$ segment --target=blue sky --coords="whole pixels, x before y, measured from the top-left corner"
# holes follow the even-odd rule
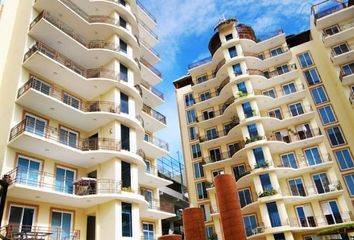
[[[178,118],[174,90],[172,82],[176,79],[186,74],[188,65],[196,60],[210,56],[207,48],[209,40],[213,33],[214,26],[223,15],[226,17],[235,17],[241,22],[252,26],[258,35],[262,35],[282,27],[287,35],[301,32],[309,28],[311,6],[320,1],[298,0],[141,0],[144,6],[157,18],[158,26],[155,32],[159,35],[160,43],[154,48],[161,54],[161,61],[157,66],[159,70],[163,73],[164,81],[156,87],[165,93],[166,103],[157,109],[167,117],[168,127],[158,133],[159,137],[169,142],[171,155],[176,157],[178,150],[182,154],[179,131]]]

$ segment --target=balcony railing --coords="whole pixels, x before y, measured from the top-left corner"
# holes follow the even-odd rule
[[[341,10],[344,9],[348,7],[349,0],[337,1],[336,1],[327,0],[320,3],[313,5],[311,11],[315,18],[315,20],[326,16]]]
[[[136,1],[137,5],[150,17],[156,24],[157,20],[156,19],[150,11],[148,11],[140,1]]]
[[[199,66],[203,65],[212,61],[212,56],[210,56],[192,63],[193,64],[189,64],[188,66],[188,70],[195,68]]]
[[[338,32],[332,33],[330,34],[325,31],[323,31],[322,36],[322,40],[325,40],[327,37],[334,36],[348,29],[353,28],[354,28],[354,22],[350,22],[352,23],[345,24],[340,26],[339,25],[337,26]]]
[[[281,141],[287,143],[289,143],[303,140],[311,138],[318,136],[322,136],[322,133],[320,129],[318,128],[314,128],[316,129],[303,130],[295,132],[288,132],[288,135],[273,135],[273,134],[267,137],[267,140],[272,141]]]
[[[292,227],[310,228],[311,227],[323,227],[332,225],[337,224],[352,222],[354,219],[351,212],[340,212],[338,213],[333,215],[332,221],[327,221],[330,220],[325,217],[326,216],[319,215],[311,216],[307,216],[306,219],[290,218],[289,221],[289,225]]]
[[[41,42],[36,42],[27,52],[24,57],[24,61],[31,57],[35,53],[39,52],[52,59],[85,78],[106,78],[115,80],[120,81],[126,81],[126,79],[118,73],[113,70],[101,68],[91,69],[86,69],[73,61],[69,58],[65,56]]]
[[[297,70],[297,67],[295,63],[294,64],[286,65],[288,69],[288,71],[280,70],[275,70],[268,72],[270,71],[263,71],[255,69],[248,69],[247,72],[250,75],[260,75],[266,77],[268,79],[275,77],[280,76],[284,74],[288,73],[292,71]]]
[[[80,240],[80,230],[72,230],[69,234],[68,232],[64,232],[61,228],[57,227],[50,227],[40,226],[26,225],[11,224],[1,227],[0,239],[10,240],[27,239],[43,239],[60,240],[65,239],[76,240]]]
[[[143,58],[141,58],[140,61],[142,64],[148,68],[155,74],[159,77],[162,78],[162,73],[148,62],[148,61]]]
[[[205,134],[204,136],[200,137],[199,136],[199,141],[202,142],[210,141],[216,139],[220,138],[221,137],[227,136],[230,131],[235,127],[239,125],[239,121],[234,121],[229,124],[228,127],[221,131],[218,131],[212,134]]]
[[[153,55],[155,55],[159,58],[160,58],[160,54],[148,43],[142,39],[139,39],[139,43],[141,43],[143,45],[149,50],[155,54]]]
[[[154,145],[167,151],[169,151],[169,144],[166,142],[154,136],[150,136],[147,138],[145,138],[145,142],[146,141],[153,144]]]
[[[160,99],[164,100],[164,94],[153,86],[146,82],[147,81],[141,80],[141,85],[145,88],[149,90],[154,94],[160,98]]]
[[[257,42],[261,42],[269,39],[284,33],[283,29],[279,28],[281,29],[278,29],[274,31],[267,33],[258,37],[257,38]]]
[[[203,161],[206,163],[210,163],[222,161],[227,159],[232,158],[232,156],[245,147],[245,146],[244,142],[239,142],[238,144],[237,142],[236,149],[234,151],[230,151],[218,154],[216,154],[213,156],[211,156],[203,157]]]
[[[144,104],[143,107],[143,112],[147,113],[149,115],[155,119],[159,121],[164,124],[166,124],[166,117],[162,114],[148,106]]]
[[[331,54],[332,58],[337,57],[349,52],[354,50],[354,44],[350,45],[346,45],[347,47],[348,48],[344,50],[342,49],[343,51],[339,53],[336,53],[332,48]]]
[[[310,164],[305,157],[301,156],[299,156],[297,157],[298,161],[292,166],[289,164],[285,164],[281,162],[280,164],[277,164],[277,167],[280,168],[286,168],[301,169],[309,167],[313,167],[317,165],[326,163],[331,162],[332,162],[332,159],[330,155],[328,153],[327,155],[321,156],[320,157],[320,158],[315,160],[313,164]]]
[[[285,53],[289,52],[289,47],[287,46],[283,46],[279,47],[281,49],[281,53],[277,53],[279,54],[273,56],[269,50],[269,56],[266,56],[262,55],[264,57],[262,58],[259,57],[260,53],[244,52],[243,53],[244,56],[247,56],[256,57],[263,61],[268,59],[276,57]]]
[[[142,21],[140,20],[138,20],[138,24],[142,26],[146,31],[150,33],[152,37],[153,37],[157,40],[159,39],[158,35],[146,24]]]

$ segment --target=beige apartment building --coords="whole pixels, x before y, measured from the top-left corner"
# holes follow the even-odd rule
[[[0,144],[1,174],[10,185],[8,191],[0,235],[0,239],[51,239],[62,240],[155,239],[161,235],[161,220],[175,216],[174,209],[170,210],[168,203],[160,204],[160,189],[173,182],[157,175],[157,159],[168,153],[168,144],[156,137],[155,133],[166,126],[166,117],[153,109],[164,102],[164,95],[153,86],[162,81],[161,73],[153,67],[160,59],[153,48],[159,41],[153,30],[156,26],[156,21],[139,2],[132,0],[1,0],[0,33],[2,37],[0,51],[0,101],[2,105],[0,112]]]
[[[215,28],[215,34],[208,43],[211,57],[189,65],[188,74],[173,82],[175,83],[188,189],[191,205],[201,207],[204,211],[207,235],[212,239],[217,235],[218,239],[223,239],[213,178],[222,173],[233,174],[237,183],[244,225],[248,239],[271,240],[295,240],[348,239],[352,233],[346,234],[344,229],[353,229],[354,179],[354,21],[354,1],[327,1],[313,6],[310,21],[310,30],[296,35],[286,36],[282,30],[257,37],[250,26],[238,23],[236,19],[223,20]]]

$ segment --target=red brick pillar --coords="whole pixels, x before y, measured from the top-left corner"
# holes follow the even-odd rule
[[[182,213],[183,219],[183,225],[185,240],[206,240],[205,225],[203,213],[201,208],[188,208],[183,210],[183,215]]]
[[[224,238],[224,240],[246,240],[246,234],[244,229],[243,220],[242,216],[240,203],[236,186],[236,182],[233,176],[229,174],[224,174],[217,176],[214,180],[219,211]]]
[[[164,235],[166,236],[162,236],[157,239],[159,240],[182,240],[182,239],[181,235]]]

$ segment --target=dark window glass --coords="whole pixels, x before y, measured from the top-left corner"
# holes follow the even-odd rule
[[[128,82],[128,68],[122,64],[120,64],[120,79],[126,82]]]
[[[131,186],[131,165],[129,163],[122,161],[121,164],[121,172],[122,184],[122,188],[130,188]]]
[[[121,145],[123,150],[131,151],[130,150],[130,131],[129,127],[127,127],[123,125],[121,125]]]
[[[121,112],[124,113],[129,114],[129,97],[125,94],[121,92],[120,93],[120,98],[121,108]]]
[[[266,204],[270,220],[272,228],[273,227],[277,227],[282,225],[281,222],[277,207],[276,202],[271,202]]]
[[[132,206],[130,203],[126,203],[122,202],[122,236],[125,237],[132,237]]]

